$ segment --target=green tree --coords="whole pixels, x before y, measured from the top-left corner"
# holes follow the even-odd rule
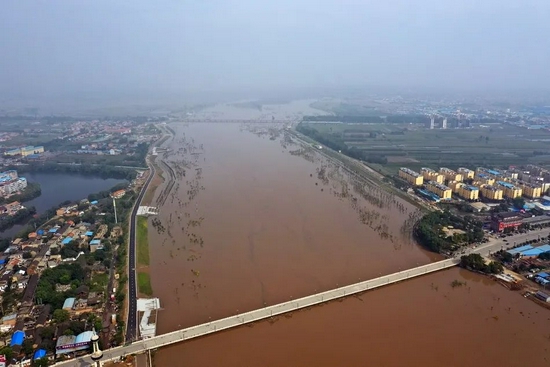
[[[4,355],[8,361],[12,359],[14,355],[12,348],[8,346],[6,346],[0,349],[0,355]]]
[[[494,261],[492,261],[487,265],[486,272],[494,274],[499,274],[503,272],[504,270],[503,266],[499,263]]]
[[[44,358],[37,359],[33,361],[33,367],[45,367],[49,366],[49,361],[47,357],[42,357]]]
[[[28,339],[25,339],[23,342],[21,351],[22,350],[24,354],[28,356],[32,354],[34,350],[32,340]]]
[[[525,200],[521,197],[516,197],[518,198],[513,199],[513,206],[518,209],[523,209],[523,208],[525,204]]]
[[[53,313],[53,318],[55,322],[60,323],[68,321],[70,316],[69,312],[66,310],[60,309],[56,309]]]
[[[461,257],[460,266],[474,270],[480,271],[484,271],[485,273],[487,266],[482,256],[478,254],[468,254],[470,255],[465,255]]]

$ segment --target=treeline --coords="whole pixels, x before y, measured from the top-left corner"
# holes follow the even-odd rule
[[[378,116],[354,116],[332,115],[322,115],[320,116],[304,116],[302,121],[326,122],[334,122],[355,123],[383,123],[384,119]]]
[[[39,183],[28,183],[27,187],[19,194],[13,195],[7,198],[4,197],[0,198],[0,205],[16,201],[21,202],[29,201],[41,195],[41,188]]]
[[[303,121],[316,122],[331,122],[354,123],[386,123],[403,124],[407,123],[420,124],[427,124],[430,120],[429,116],[425,115],[418,115],[408,114],[406,115],[392,115],[383,117],[377,116],[359,116],[337,115],[306,116],[303,117]]]
[[[481,255],[477,254],[468,254],[470,255],[465,255],[461,257],[460,266],[464,268],[485,273],[494,274],[498,274],[503,272],[503,268],[502,264],[498,263],[499,262],[492,261],[486,264],[484,259]]]
[[[136,174],[135,170],[104,165],[90,165],[86,164],[78,165],[69,165],[71,164],[64,165],[52,163],[33,163],[33,164],[18,166],[11,166],[6,169],[14,169],[21,173],[31,172],[56,173],[66,173],[98,176],[102,178],[111,178],[133,180]]]
[[[300,123],[296,128],[297,131],[322,144],[334,150],[339,151],[352,158],[372,163],[387,164],[387,159],[385,156],[381,155],[368,154],[364,151],[353,147],[349,148],[339,137],[321,134],[315,129]]]
[[[484,235],[481,222],[470,216],[466,216],[462,218],[447,211],[442,212],[432,212],[425,215],[416,225],[413,232],[415,237],[420,244],[432,251],[440,253],[454,250],[462,245],[480,241],[483,239]],[[464,231],[464,233],[455,233],[451,236],[448,236],[443,229],[445,227],[450,227]]]
[[[28,208],[22,209],[12,216],[6,214],[0,217],[0,231],[3,231],[17,224],[21,224],[31,216],[37,213],[35,207],[30,207]]]

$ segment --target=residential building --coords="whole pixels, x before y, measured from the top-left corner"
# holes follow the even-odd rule
[[[475,173],[474,171],[467,168],[461,167],[457,170],[463,177],[463,179],[472,179],[475,177]]]
[[[460,188],[463,184],[462,182],[454,181],[448,181],[446,186],[450,188],[451,189],[453,193],[458,194]]]
[[[495,184],[495,179],[487,174],[483,173],[476,173],[475,178],[476,181],[482,183],[480,184],[493,185]]]
[[[472,201],[480,199],[479,198],[479,188],[474,186],[463,184],[460,188],[458,193],[463,199]]]
[[[498,201],[503,200],[503,195],[504,193],[502,189],[498,187],[490,185],[482,185],[481,188],[481,195],[485,198],[491,200]]]
[[[119,199],[123,197],[125,195],[126,191],[123,189],[121,190],[116,191],[111,194],[111,197],[115,199]]]
[[[434,181],[439,183],[443,183],[444,181],[444,176],[436,171],[432,169],[424,167],[422,168],[421,169],[421,173],[425,181]]]
[[[464,180],[462,174],[458,173],[455,171],[445,167],[441,167],[439,171],[440,173],[444,175],[446,181],[458,181],[460,182]]]
[[[399,171],[399,177],[403,179],[409,183],[410,184],[416,186],[421,186],[423,183],[423,176],[416,172],[404,167],[401,167]]]
[[[490,176],[496,179],[502,179],[503,176],[502,173],[496,170],[488,169],[482,167],[478,167],[476,170],[477,175],[478,174],[482,173]]]
[[[428,191],[438,196],[443,200],[447,199],[451,199],[452,193],[452,189],[442,184],[438,183],[434,181],[429,181],[425,186]]]
[[[497,180],[496,185],[501,187],[503,189],[504,193],[504,197],[511,198],[509,199],[514,199],[522,196],[522,188],[518,187],[511,183],[503,181],[498,181]]]
[[[538,185],[526,183],[527,182],[520,182],[519,186],[522,190],[523,191],[523,195],[527,197],[532,199],[541,197],[542,195],[542,187]]]
[[[42,146],[27,146],[19,148],[18,148],[6,151],[3,155],[10,156],[16,156],[20,155],[23,157],[28,157],[26,156],[37,154],[44,153],[44,147]]]
[[[23,177],[18,177],[17,171],[13,170],[11,170],[0,173],[0,197],[8,196],[22,190],[27,187],[27,180]]]

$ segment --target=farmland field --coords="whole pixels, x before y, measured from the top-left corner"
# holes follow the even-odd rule
[[[550,151],[548,143],[550,139],[550,132],[543,130],[531,130],[505,124],[477,125],[467,129],[438,129],[430,130],[413,125],[403,124],[358,124],[336,123],[302,123],[303,125],[314,129],[324,136],[343,142],[350,148],[354,147],[370,155],[384,156],[388,163],[372,165],[386,173],[396,173],[399,167],[405,165],[413,170],[425,166],[435,168],[442,166],[453,168],[461,166],[472,168],[483,166],[499,168],[529,163],[544,165],[550,165]]]

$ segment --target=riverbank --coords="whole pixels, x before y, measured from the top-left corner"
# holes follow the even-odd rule
[[[16,214],[10,215],[5,215],[0,218],[0,231],[3,231],[12,227],[17,224],[24,223],[26,221],[36,213],[36,208],[32,207],[27,208],[25,207],[18,210]]]
[[[3,205],[12,202],[16,201],[21,203],[29,201],[34,199],[40,196],[42,192],[40,183],[35,182],[28,182],[26,188],[21,191],[21,193],[12,195],[8,197],[4,197],[0,198],[0,205]]]
[[[380,187],[389,192],[398,196],[419,209],[426,211],[431,211],[432,209],[422,202],[418,201],[414,199],[385,180],[385,176],[377,172],[363,163],[340,152],[334,150],[324,145],[322,149],[317,149],[319,154],[323,155],[326,158],[344,167],[348,172],[357,176],[363,180],[372,184]],[[307,146],[318,145],[319,142],[296,130],[286,130],[289,132],[297,139]]]

